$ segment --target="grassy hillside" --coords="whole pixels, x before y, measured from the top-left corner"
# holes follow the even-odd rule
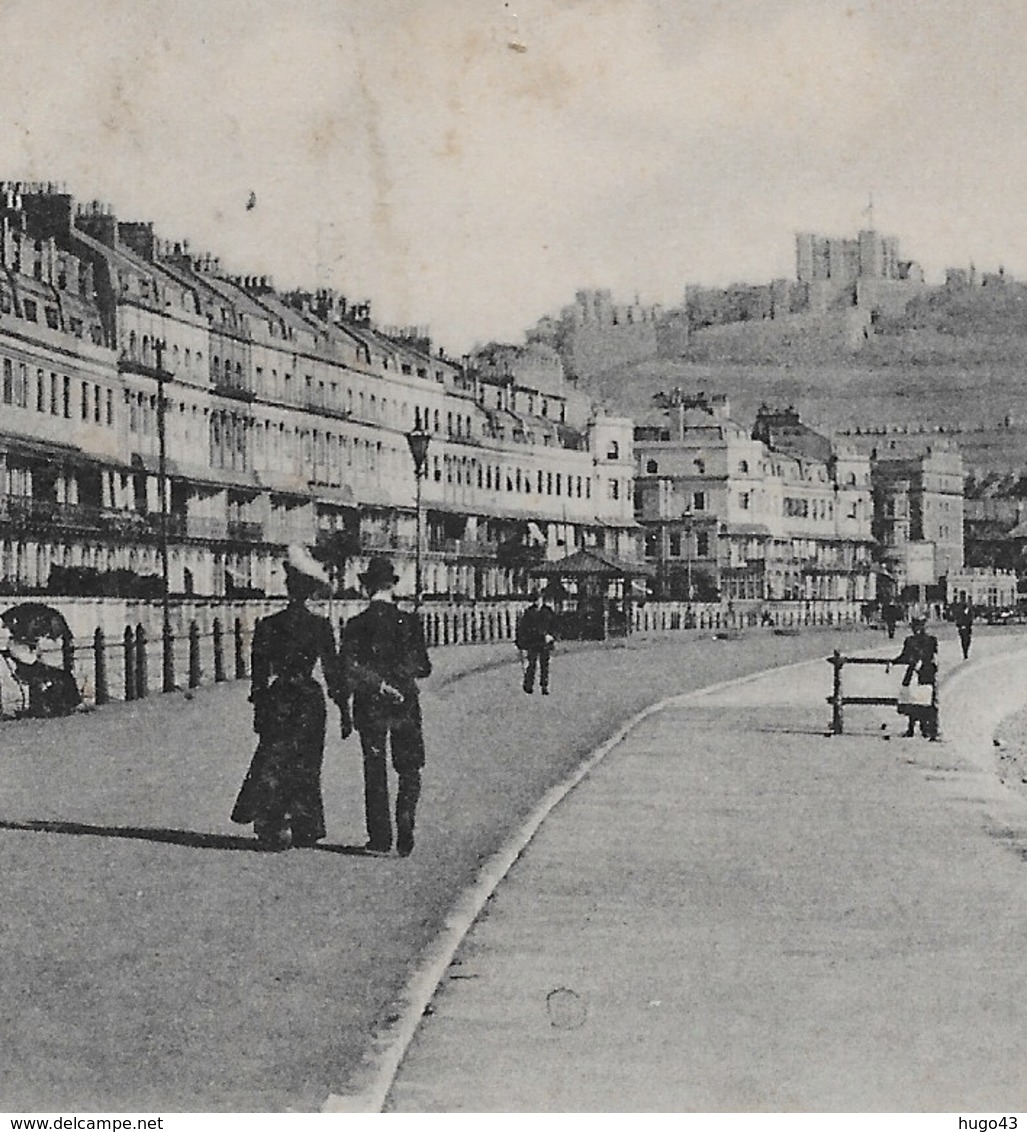
[[[615,367],[588,380],[584,385],[612,410],[638,417],[651,410],[653,393],[680,387],[687,392],[727,393],[736,420],[750,422],[762,401],[775,405],[795,404],[806,423],[825,431],[886,426],[954,434],[970,467],[1020,468],[1027,466],[1027,286],[1011,282],[998,287],[929,292],[911,303],[903,315],[879,319],[869,340],[854,346],[841,316],[832,313],[819,320],[796,318],[713,327],[696,332],[687,353],[673,360],[658,359]]]

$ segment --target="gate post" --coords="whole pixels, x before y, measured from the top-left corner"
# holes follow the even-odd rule
[[[845,662],[837,648],[829,660],[833,667],[832,719],[831,726],[832,734],[839,735],[843,733],[842,668]]]
[[[108,703],[110,699],[108,685],[106,659],[106,644],[103,629],[98,626],[94,633],[93,646],[95,677],[95,705],[100,706]]]
[[[171,623],[170,616],[166,615],[163,619],[161,632],[162,666],[162,690],[166,693],[174,691],[176,686],[175,675],[174,636]]]
[[[212,627],[214,678],[215,682],[223,682],[225,678],[223,642],[223,632],[220,619],[215,618]]]
[[[123,636],[124,678],[124,697],[126,701],[132,701],[136,699],[136,673],[135,650],[135,636],[131,626],[126,626]]]
[[[246,671],[243,628],[242,618],[235,618],[233,631],[234,637],[233,643],[234,649],[234,679],[239,680],[244,679],[247,675]]]
[[[144,627],[140,624],[136,627],[135,638],[135,670],[136,698],[145,698],[148,694],[148,659],[146,650],[147,642],[147,635]]]
[[[196,688],[200,685],[201,675],[200,648],[200,640],[199,627],[195,619],[189,623],[188,636],[189,645],[188,650],[188,684],[190,689]]]

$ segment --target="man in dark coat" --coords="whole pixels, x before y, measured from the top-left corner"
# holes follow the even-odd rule
[[[525,693],[531,694],[534,689],[536,668],[542,695],[549,695],[549,665],[556,634],[556,619],[554,611],[543,603],[543,595],[541,591],[535,594],[532,603],[522,616],[516,630],[515,643],[526,662],[524,671],[523,688]]]
[[[399,610],[393,600],[393,589],[398,580],[388,556],[374,556],[360,578],[370,598],[368,608],[350,620],[345,628],[341,650],[344,677],[353,694],[353,723],[361,738],[365,784],[365,814],[368,839],[366,850],[373,853],[389,853],[393,841],[386,758],[387,745],[398,780],[395,811],[397,852],[406,857],[413,850],[415,818],[425,754],[417,680],[431,675],[431,666],[419,618],[415,614]]]
[[[887,601],[883,604],[882,611],[882,617],[887,633],[889,639],[893,639],[898,621],[900,612],[897,606],[891,601]]]
[[[963,658],[968,659],[971,645],[974,616],[973,608],[969,601],[963,601],[956,606],[953,616],[960,642]]]
[[[906,737],[912,737],[917,722],[924,738],[938,740],[937,671],[938,642],[936,637],[926,632],[926,621],[921,618],[914,618],[911,622],[912,633],[904,639],[902,652],[890,663],[905,664],[906,668],[902,681],[902,688],[909,688],[915,684],[925,698],[925,703],[899,703],[898,713],[906,715],[908,720]]]

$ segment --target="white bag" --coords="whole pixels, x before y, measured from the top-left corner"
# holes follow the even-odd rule
[[[932,707],[933,703],[933,685],[927,684],[913,684],[900,687],[898,697],[898,706]]]

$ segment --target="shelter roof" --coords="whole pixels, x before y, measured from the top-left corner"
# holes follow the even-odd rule
[[[582,577],[586,576],[612,578],[629,578],[655,575],[655,568],[643,563],[628,563],[610,554],[592,549],[582,549],[562,559],[541,564],[533,568],[530,572],[533,576],[548,577]]]

